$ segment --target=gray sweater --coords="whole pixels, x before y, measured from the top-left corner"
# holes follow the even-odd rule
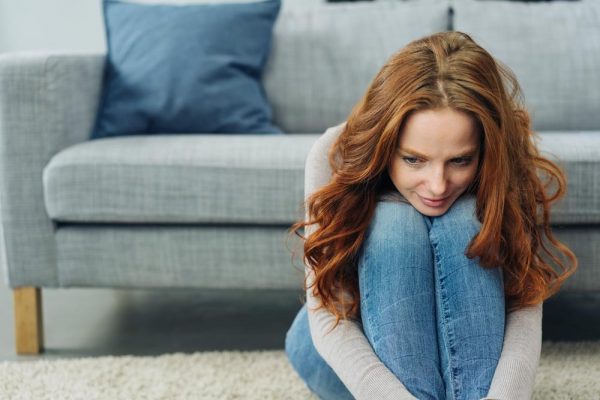
[[[311,335],[316,349],[337,375],[356,399],[387,399],[392,400],[415,399],[398,378],[383,364],[375,353],[363,332],[360,322],[351,320],[341,320],[338,326],[330,333],[326,334],[335,321],[334,315],[324,308],[315,312],[310,310],[319,304],[319,300],[312,295],[312,288],[308,288],[306,304],[309,309],[308,316]],[[505,335],[502,352],[486,399],[517,400],[531,399],[535,382],[535,377],[541,352],[542,310],[542,302],[536,306],[529,307],[508,313],[505,324]],[[307,157],[305,169],[305,200],[317,189],[326,184],[331,179],[331,170],[328,160],[328,151],[343,128],[344,123],[329,129],[316,140]],[[305,266],[308,286],[314,281],[314,272]],[[305,235],[309,235],[315,230],[314,225],[305,227]]]

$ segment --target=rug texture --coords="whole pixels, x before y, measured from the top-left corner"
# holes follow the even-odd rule
[[[134,399],[152,400],[195,399],[316,399],[305,386],[288,362],[284,352],[280,351],[219,351],[188,354],[178,353],[154,357],[142,356],[109,356],[93,358],[76,358],[48,360],[0,362],[0,399],[34,399],[38,400],[73,399],[97,400]],[[567,343],[545,341],[542,345],[542,353],[537,376],[533,400],[584,399],[600,399],[600,341]]]

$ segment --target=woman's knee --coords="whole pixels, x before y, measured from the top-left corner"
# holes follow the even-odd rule
[[[467,221],[473,223],[479,224],[476,214],[476,199],[475,195],[465,194],[455,200],[455,201],[447,211],[447,212],[440,216],[435,218],[436,220],[458,222]]]
[[[388,279],[390,273],[397,274],[396,278],[405,273],[403,267],[412,268],[420,268],[427,271],[431,270],[428,265],[432,263],[428,227],[425,221],[425,217],[410,204],[390,201],[380,201],[377,205],[360,252],[358,263],[359,280],[361,284],[361,290],[366,289],[363,285],[370,281],[376,282],[380,279]]]
[[[451,206],[446,213],[440,216],[432,218],[432,223],[429,232],[430,238],[433,243],[441,241],[448,241],[465,248],[472,239],[481,229],[481,222],[478,220],[476,212],[476,198],[471,195],[463,195],[456,200]]]
[[[397,247],[401,243],[406,242],[410,243],[422,239],[426,239],[428,234],[428,229],[423,216],[411,205],[406,203],[395,201],[378,201],[376,208],[368,229],[366,239],[367,244],[376,243],[382,245],[388,243]]]
[[[358,266],[359,288],[361,296],[361,306],[367,306],[363,303],[368,295],[375,310],[391,301],[396,297],[405,297],[412,293],[414,296],[432,291],[433,279],[432,265],[433,261],[427,226],[423,216],[412,205],[399,202],[384,201],[378,203],[358,260]]]
[[[466,259],[466,253],[470,244],[475,236],[480,232],[482,224],[477,218],[476,207],[476,198],[472,195],[465,195],[458,198],[446,213],[438,217],[432,218],[432,224],[429,233],[430,239],[435,255],[438,259],[453,260],[453,264],[462,265],[468,263]],[[479,268],[468,270],[475,274],[478,273],[483,276],[488,276],[498,282],[503,282],[502,271],[500,268]],[[462,257],[463,261],[459,261]],[[476,262],[479,260],[472,260]]]

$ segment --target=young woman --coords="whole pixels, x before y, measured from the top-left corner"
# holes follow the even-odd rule
[[[290,362],[311,391],[323,399],[530,399],[541,350],[542,305],[578,267],[575,255],[552,235],[549,224],[550,205],[566,193],[566,178],[557,165],[539,154],[527,112],[520,102],[520,87],[512,72],[462,32],[442,32],[412,42],[388,59],[344,124],[327,130],[316,142],[307,157],[305,191],[306,220],[295,223],[290,229],[304,240],[306,302],[286,335],[286,352]],[[553,249],[567,257],[565,264]],[[296,232],[305,226],[305,237]],[[549,263],[560,266],[560,275]]]

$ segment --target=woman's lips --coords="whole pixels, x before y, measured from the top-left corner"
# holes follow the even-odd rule
[[[433,207],[439,207],[445,204],[445,203],[448,198],[448,197],[440,199],[441,200],[433,200],[429,199],[419,196],[422,202],[428,206]]]

